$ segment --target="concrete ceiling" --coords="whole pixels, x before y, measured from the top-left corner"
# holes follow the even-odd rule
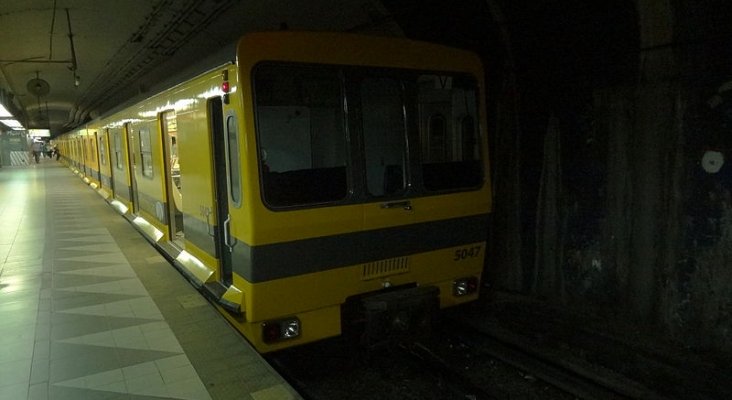
[[[233,53],[224,51],[231,48],[241,34],[251,31],[280,29],[284,25],[293,30],[322,30],[351,31],[401,36],[402,32],[378,0],[122,0],[118,1],[80,0],[2,0],[0,10],[0,99],[27,128],[50,129],[54,135],[70,129],[126,101],[145,94],[177,76],[191,75],[209,64],[226,61]]]

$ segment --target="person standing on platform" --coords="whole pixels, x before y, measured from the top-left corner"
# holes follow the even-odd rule
[[[39,162],[39,156],[41,155],[42,147],[42,142],[34,141],[31,146],[32,154],[36,164],[40,163]]]

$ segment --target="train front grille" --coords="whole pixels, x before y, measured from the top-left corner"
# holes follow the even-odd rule
[[[364,264],[363,265],[361,280],[369,280],[397,274],[409,272],[409,259],[408,255],[403,257],[400,257],[376,261]]]

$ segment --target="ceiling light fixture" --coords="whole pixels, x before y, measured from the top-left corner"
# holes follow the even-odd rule
[[[3,104],[0,104],[0,118],[12,118],[13,116],[5,107]]]
[[[7,126],[7,127],[17,129],[23,129],[23,127],[21,123],[17,120],[13,119],[2,119],[0,122]]]

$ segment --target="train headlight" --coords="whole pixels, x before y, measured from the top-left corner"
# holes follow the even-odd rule
[[[285,319],[265,322],[262,325],[262,335],[265,343],[271,343],[283,340],[292,339],[300,336],[301,332],[300,320],[294,317]]]
[[[453,283],[453,296],[460,297],[472,294],[476,292],[478,288],[478,277],[463,277],[465,278],[456,279]]]

